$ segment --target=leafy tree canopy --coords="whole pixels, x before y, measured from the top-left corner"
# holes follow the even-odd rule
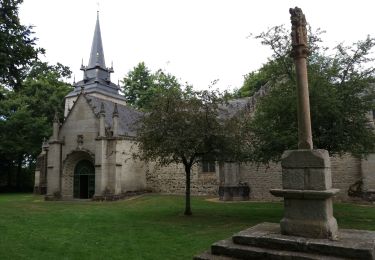
[[[340,44],[333,49],[333,54],[328,54],[328,48],[321,46],[320,31],[313,33],[309,29],[309,44],[311,53],[308,59],[308,71],[313,138],[314,148],[326,149],[332,154],[351,153],[355,155],[361,155],[374,151],[375,143],[375,132],[369,125],[368,111],[374,111],[375,69],[371,64],[374,60],[371,52],[375,44],[375,38],[368,37],[349,46]],[[291,47],[289,31],[282,26],[277,26],[255,37],[273,50],[273,55],[261,69],[246,76],[244,86],[238,91],[243,95],[250,95],[259,89],[262,84],[269,82],[271,88],[268,94],[259,101],[255,113],[247,126],[251,133],[251,139],[246,147],[248,160],[266,163],[270,161],[279,161],[284,150],[297,148],[297,111],[296,82],[293,61],[289,55]]]
[[[63,114],[64,104],[64,97],[71,89],[70,85],[60,80],[66,76],[70,76],[70,70],[60,64],[51,66],[45,63],[37,62],[30,72],[35,71],[42,67],[48,69],[34,77],[32,72],[22,83],[21,88],[17,91],[10,90],[0,85],[0,91],[3,97],[0,103],[0,140],[0,168],[5,168],[2,172],[11,172],[14,167],[21,169],[24,165],[33,165],[37,156],[40,152],[42,139],[51,135],[52,120],[56,110],[62,118]]]
[[[45,53],[43,49],[35,47],[36,38],[33,37],[32,26],[25,26],[19,23],[18,12],[19,5],[24,1],[20,0],[1,0],[0,3],[0,84],[2,84],[9,88],[17,90],[21,87],[22,81],[25,77],[30,66],[38,58],[38,54]]]
[[[166,89],[175,88],[179,88],[180,85],[176,77],[159,69],[159,70],[153,73],[149,70],[143,62],[141,62],[129,72],[124,78],[122,82],[124,84],[123,89],[124,94],[128,104],[138,109],[147,111],[150,110],[150,103],[153,96],[162,91]]]
[[[137,140],[139,144],[139,152],[138,157],[143,160],[154,161],[161,165],[168,165],[174,163],[183,163],[186,175],[186,202],[185,215],[191,215],[190,200],[190,179],[191,167],[198,162],[204,157],[208,156],[220,161],[224,154],[228,154],[235,149],[228,146],[236,144],[225,140],[230,137],[227,134],[228,126],[226,118],[221,116],[221,111],[223,108],[223,95],[216,91],[195,91],[190,87],[183,88],[179,86],[170,87],[156,93],[149,104],[150,112],[146,114],[141,121],[139,126]]]

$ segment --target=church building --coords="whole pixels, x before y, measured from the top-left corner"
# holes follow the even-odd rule
[[[132,158],[137,148],[135,140],[137,122],[144,114],[127,106],[124,97],[119,94],[119,86],[111,82],[110,76],[114,69],[106,67],[98,15],[95,28],[88,66],[81,66],[84,79],[74,84],[74,89],[65,98],[64,122],[60,123],[56,115],[53,124],[53,133],[49,140],[43,143],[42,151],[37,161],[34,189],[36,193],[45,194],[46,199],[83,199],[112,200],[121,198],[127,193],[147,190],[159,193],[185,194],[185,174],[183,166],[175,164],[160,168],[156,163],[146,163]],[[270,189],[282,187],[281,165],[273,162],[266,166],[248,163],[229,162],[220,164],[216,162],[203,162],[192,167],[191,184],[191,194],[198,195],[220,196],[224,200],[242,199],[263,200],[267,201],[279,199],[269,194]],[[336,200],[347,201],[362,199],[375,201],[375,154],[370,154],[365,158],[359,158],[347,155],[331,158],[332,186],[341,190],[336,196]],[[251,114],[254,110],[258,99],[267,94],[268,88],[267,83],[250,98],[231,100],[226,108],[229,115],[248,108]],[[375,129],[374,116],[372,112],[369,116],[369,125]]]
[[[111,82],[110,76],[114,69],[106,67],[98,14],[93,38],[89,62],[87,66],[80,66],[83,73],[83,79],[74,84],[74,90],[65,97],[65,105],[64,122],[60,123],[56,115],[53,124],[53,133],[49,140],[43,144],[43,150],[38,159],[35,177],[35,190],[40,193],[45,194],[47,199],[71,199],[75,198],[84,199],[92,198],[97,199],[108,198],[115,199],[126,192],[145,189],[146,182],[144,164],[132,158],[134,143],[135,131],[134,126],[142,113],[126,106],[125,98],[119,94],[119,86]]]

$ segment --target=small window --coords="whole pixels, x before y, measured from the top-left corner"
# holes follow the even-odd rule
[[[202,161],[202,172],[214,172],[216,171],[215,166],[215,162],[213,161]]]

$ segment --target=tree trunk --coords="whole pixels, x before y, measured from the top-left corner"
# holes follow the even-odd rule
[[[185,210],[184,215],[190,216],[191,215],[192,215],[190,199],[190,180],[191,166],[189,165],[185,165],[186,181],[186,188],[185,205]]]
[[[17,161],[17,165],[16,180],[16,186],[18,190],[20,189],[21,185],[21,179],[22,163],[22,156],[20,156]]]
[[[9,188],[13,187],[12,186],[12,179],[13,171],[13,167],[8,167],[7,182],[8,189]]]

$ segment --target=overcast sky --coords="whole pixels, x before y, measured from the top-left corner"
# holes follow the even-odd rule
[[[82,79],[82,72],[79,70],[82,58],[86,66],[88,62],[96,18],[96,10],[100,10],[100,22],[106,65],[110,66],[112,60],[115,72],[111,76],[114,84],[142,60],[152,71],[161,68],[175,75],[183,82],[188,81],[197,89],[205,89],[214,79],[219,79],[218,87],[223,90],[240,87],[243,81],[243,75],[260,67],[270,55],[270,51],[256,40],[247,38],[250,33],[257,34],[273,26],[284,24],[290,29],[289,7],[301,7],[308,22],[314,28],[321,28],[327,31],[323,39],[330,47],[341,42],[350,43],[364,38],[369,34],[375,37],[375,0],[332,1],[322,0],[261,0],[256,1],[244,0],[75,0],[25,0],[20,9],[21,22],[26,25],[34,25],[39,46],[46,49],[45,59],[51,63],[59,62],[70,67],[78,81]]]

